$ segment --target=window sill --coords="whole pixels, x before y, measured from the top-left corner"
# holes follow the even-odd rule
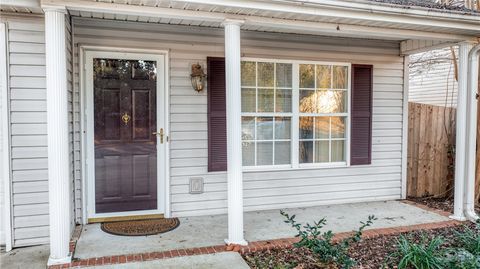
[[[346,168],[350,166],[350,165],[345,162],[337,162],[339,163],[317,164],[302,164],[297,167],[294,167],[290,165],[284,166],[286,165],[278,166],[266,166],[248,167],[244,167],[242,171],[245,173],[263,172],[282,171],[291,171],[308,170],[323,169],[342,168]]]

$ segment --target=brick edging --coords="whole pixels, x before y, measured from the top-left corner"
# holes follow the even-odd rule
[[[74,255],[77,243],[81,235],[83,227],[82,225],[76,225],[69,243],[69,248],[70,254],[73,258]]]
[[[94,266],[108,265],[147,261],[163,259],[176,257],[187,256],[199,255],[206,254],[210,254],[228,251],[227,246],[223,245],[218,245],[216,246],[200,247],[196,248],[180,249],[156,252],[141,253],[133,254],[119,255],[107,256],[84,259],[73,259],[71,263],[67,264],[53,265],[48,267],[48,269],[74,268]]]
[[[381,228],[365,230],[362,235],[362,239],[368,239],[375,238],[380,236],[389,235],[395,235],[407,232],[418,231],[416,230],[435,229],[444,228],[456,226],[462,223],[454,220],[422,224],[413,225],[405,226],[400,226],[388,228]],[[278,248],[284,248],[291,247],[293,243],[299,242],[299,238],[285,238],[283,239],[267,240],[248,243],[250,244],[246,246],[236,246],[231,250],[244,254],[250,253],[258,251],[268,250]],[[338,242],[353,235],[353,232],[343,232],[335,234],[333,241]]]
[[[218,253],[230,251],[237,252],[241,254],[245,254],[257,251],[269,250],[279,248],[289,248],[300,239],[295,237],[293,238],[288,238],[250,242],[247,246],[233,245],[221,245],[183,249],[170,250],[166,251],[142,253],[123,255],[117,255],[91,258],[87,259],[73,259],[71,263],[49,266],[48,269],[75,268],[104,265],[108,265],[164,259],[176,257],[197,255]],[[367,239],[385,235],[394,235],[419,230],[444,228],[456,226],[462,223],[455,220],[448,220],[439,222],[384,228],[370,229],[363,232],[362,238]],[[411,201],[404,200],[403,202],[443,216],[449,216],[451,213],[433,208]],[[80,225],[76,227],[70,242],[70,250],[73,256],[79,238],[83,227]],[[335,234],[333,241],[338,242],[352,235],[354,232],[343,232]]]

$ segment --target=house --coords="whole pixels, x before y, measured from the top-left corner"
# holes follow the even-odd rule
[[[455,64],[459,50],[455,47],[447,47],[414,54],[410,56],[409,102],[411,102],[448,107],[456,107],[456,100],[458,84],[455,77]],[[453,54],[451,49],[453,49]]]
[[[476,217],[471,212],[474,157],[470,149],[475,145],[474,76],[480,15],[470,10],[398,5],[398,1],[249,1],[249,0],[4,0],[0,11],[3,239],[8,248],[50,243],[50,264],[69,262],[69,240],[74,226],[108,219],[162,215],[166,217],[228,214],[227,244],[244,244],[243,211],[405,198],[409,56],[439,45],[459,44],[459,89],[455,219],[463,220]]]

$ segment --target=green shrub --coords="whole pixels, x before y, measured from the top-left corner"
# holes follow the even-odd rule
[[[393,255],[400,259],[398,266],[399,269],[415,268],[416,269],[441,269],[445,268],[444,263],[444,252],[440,248],[443,243],[443,239],[439,237],[434,237],[427,245],[426,241],[427,241],[425,237],[423,237],[420,243],[415,243],[405,236],[401,236],[397,243],[397,251]]]
[[[367,222],[360,222],[361,224],[360,228],[350,237],[343,240],[337,244],[333,243],[333,238],[335,234],[330,230],[325,232],[321,232],[327,221],[324,217],[317,222],[314,222],[313,225],[307,223],[303,226],[295,220],[295,215],[290,216],[283,211],[279,212],[286,218],[285,223],[287,223],[297,230],[298,234],[296,236],[302,238],[299,242],[294,244],[294,247],[303,247],[307,248],[323,263],[327,264],[331,263],[335,264],[341,268],[350,268],[356,263],[349,255],[348,250],[351,243],[360,241],[363,230],[367,227],[371,226],[373,222],[376,218],[373,215],[368,217]]]

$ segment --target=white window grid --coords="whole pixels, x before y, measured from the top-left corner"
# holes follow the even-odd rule
[[[256,89],[256,110],[258,110],[258,93],[257,89],[258,83],[258,70],[257,66],[259,62],[274,63],[292,64],[292,88],[278,87],[274,86],[269,88],[286,89],[292,89],[292,112],[242,112],[241,117],[255,117],[255,139],[257,136],[257,130],[256,117],[290,117],[291,129],[290,139],[280,140],[242,140],[242,142],[259,142],[290,141],[291,150],[290,156],[291,164],[285,165],[279,165],[243,166],[244,170],[248,171],[265,170],[272,170],[287,168],[319,168],[346,167],[350,165],[350,142],[351,100],[351,64],[344,62],[329,62],[302,60],[294,60],[272,59],[242,57],[242,61],[256,63],[256,86],[241,86],[242,89]],[[299,66],[302,64],[314,64],[316,69],[318,65],[332,65],[331,72],[333,72],[333,66],[347,66],[347,89],[320,88],[315,90],[347,91],[346,113],[299,113],[299,94],[300,90],[314,90],[311,88],[300,88],[299,77]],[[323,117],[341,116],[345,118],[345,133],[344,138],[335,138],[331,137],[331,130],[330,130],[328,139],[300,139],[299,134],[299,118],[304,116]],[[341,162],[309,163],[299,163],[299,147],[300,141],[310,141],[320,141],[324,140],[333,141],[339,140],[344,141],[344,151],[345,161]],[[276,110],[276,91],[274,91],[274,111]],[[329,160],[331,160],[331,141],[329,144]],[[257,162],[256,144],[255,145],[255,165]],[[274,71],[274,84],[276,80],[276,68]],[[275,157],[273,149],[273,161]],[[331,81],[333,78],[333,74],[331,74]],[[270,87],[262,87],[259,87],[267,89]],[[274,130],[275,125],[272,122]],[[333,87],[333,80],[331,83]]]
[[[299,112],[299,117],[313,117],[312,138],[301,138],[298,135],[298,143],[305,142],[312,142],[312,162],[306,162],[300,164],[321,163],[332,163],[332,141],[346,141],[346,133],[343,138],[338,138],[332,137],[332,117],[341,117],[345,118],[345,126],[347,121],[349,108],[345,107],[347,112],[321,113],[317,113]],[[309,63],[305,65],[314,65],[314,88],[305,88],[299,87],[300,92],[303,90],[312,91],[316,93],[320,91],[335,91],[346,92],[347,96],[346,98],[349,99],[349,93],[348,89],[350,80],[349,77],[350,69],[347,65],[347,80],[346,82],[347,88],[333,88],[334,84],[334,66],[344,66],[346,65],[326,64],[315,64]],[[319,65],[325,66],[329,66],[330,72],[330,86],[332,87],[326,88],[318,87],[317,73],[317,69]],[[316,129],[317,117],[328,117],[329,121],[329,138],[316,138]],[[316,159],[316,141],[329,141],[328,156],[328,162],[321,162]],[[344,143],[344,151],[343,155],[346,159],[347,156],[346,151],[346,143]],[[349,102],[346,102],[345,106],[349,106]],[[303,66],[303,63],[299,64]]]
[[[277,87],[276,83],[277,81],[277,64],[283,64],[280,62],[275,62],[266,60],[264,61],[248,61],[255,63],[255,86],[242,86],[241,89],[255,89],[255,110],[258,112],[241,112],[242,117],[250,117],[254,118],[254,132],[255,136],[254,139],[242,139],[242,143],[253,143],[254,147],[254,167],[257,167],[259,162],[257,157],[258,143],[267,142],[272,143],[272,166],[278,166],[275,162],[275,148],[276,150],[275,142],[290,142],[290,148],[291,146],[292,136],[288,139],[282,139],[276,138],[276,118],[290,118],[290,129],[292,129],[292,120],[293,112],[277,112],[277,90],[291,90],[293,95],[293,87]],[[271,87],[258,85],[258,62],[273,63],[274,68],[273,73],[273,86]],[[269,112],[259,112],[259,89],[264,89],[273,90],[273,111]],[[259,118],[272,118],[272,139],[257,139],[258,135],[257,122]],[[293,106],[293,100],[291,100],[290,109],[291,110]],[[292,157],[292,153],[290,153],[290,164]],[[290,64],[289,62],[284,64]]]

